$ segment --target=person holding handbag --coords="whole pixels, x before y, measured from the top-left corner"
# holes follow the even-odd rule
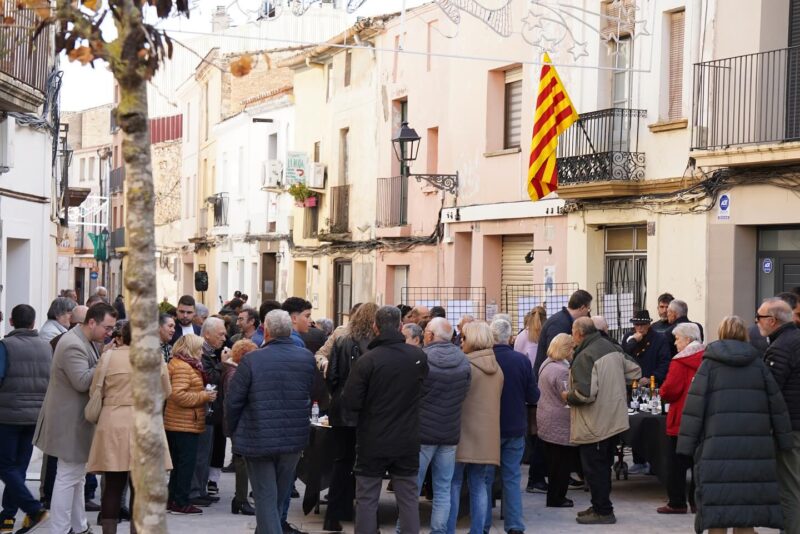
[[[131,383],[132,368],[130,359],[131,326],[126,322],[121,331],[121,345],[107,352],[102,356],[90,388],[90,400],[85,410],[85,414],[90,422],[97,422],[87,465],[87,472],[103,474],[105,482],[101,498],[101,524],[103,534],[116,534],[118,524],[122,494],[130,479],[129,475],[133,464],[133,397]],[[172,392],[166,364],[162,362],[161,373],[162,395],[166,399]],[[173,469],[164,433],[164,447],[167,452],[165,460],[165,470]],[[130,492],[130,509],[133,510],[134,492],[131,485]],[[131,532],[136,532],[135,525],[131,521]]]

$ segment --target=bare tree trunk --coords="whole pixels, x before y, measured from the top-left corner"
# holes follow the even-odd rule
[[[159,348],[156,284],[154,219],[155,194],[152,174],[146,84],[143,76],[118,76],[120,95],[117,118],[123,132],[122,153],[126,168],[126,226],[128,251],[125,284],[130,293],[130,320],[132,328],[131,361],[133,368],[132,384],[134,403],[134,441],[132,477],[136,496],[133,513],[135,525],[139,533],[156,534],[166,533],[166,510],[167,492],[165,474],[165,447],[162,409],[164,401],[160,376],[163,363]],[[131,34],[141,30],[141,12],[126,1],[131,11],[122,15]]]

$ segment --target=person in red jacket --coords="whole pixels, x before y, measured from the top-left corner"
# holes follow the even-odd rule
[[[656,512],[664,514],[686,514],[687,509],[686,471],[692,469],[692,457],[677,454],[676,449],[682,414],[689,389],[696,372],[702,361],[705,348],[701,341],[701,332],[696,324],[686,322],[676,326],[673,333],[678,354],[671,360],[666,379],[659,389],[662,401],[670,404],[667,416],[667,425],[666,432],[669,437],[670,445],[669,453],[670,466],[667,485],[668,501],[667,505],[658,508]],[[689,497],[689,502],[694,512],[694,484],[692,481]]]

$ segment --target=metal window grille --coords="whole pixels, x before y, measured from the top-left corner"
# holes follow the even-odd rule
[[[391,227],[407,225],[408,181],[405,176],[395,176],[387,178],[379,178],[377,192],[377,227]]]
[[[548,317],[566,306],[572,293],[580,288],[578,283],[551,283],[545,284],[508,285],[503,287],[503,312],[511,316],[513,332],[520,332],[525,326],[525,316],[536,306],[544,306]]]
[[[401,291],[401,302],[410,306],[425,306],[429,308],[435,306],[441,306],[445,308],[447,318],[453,325],[457,324],[463,315],[470,315],[479,320],[484,320],[486,316],[486,292],[485,287],[403,287]]]
[[[617,282],[612,284],[602,283],[597,284],[595,309],[597,314],[605,318],[609,326],[609,336],[622,343],[626,334],[633,330],[629,320],[633,317],[634,312],[640,308],[637,295],[637,281],[627,281],[625,282]]]

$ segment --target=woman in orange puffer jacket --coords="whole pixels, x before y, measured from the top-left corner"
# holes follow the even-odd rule
[[[189,494],[196,461],[199,436],[205,429],[206,405],[216,398],[217,392],[204,390],[206,382],[201,361],[203,339],[195,335],[184,335],[174,345],[171,359],[168,366],[172,391],[167,400],[164,418],[164,423],[171,456],[173,461],[173,469],[170,475],[169,488],[168,512],[178,514],[199,514],[203,511],[189,503]]]

